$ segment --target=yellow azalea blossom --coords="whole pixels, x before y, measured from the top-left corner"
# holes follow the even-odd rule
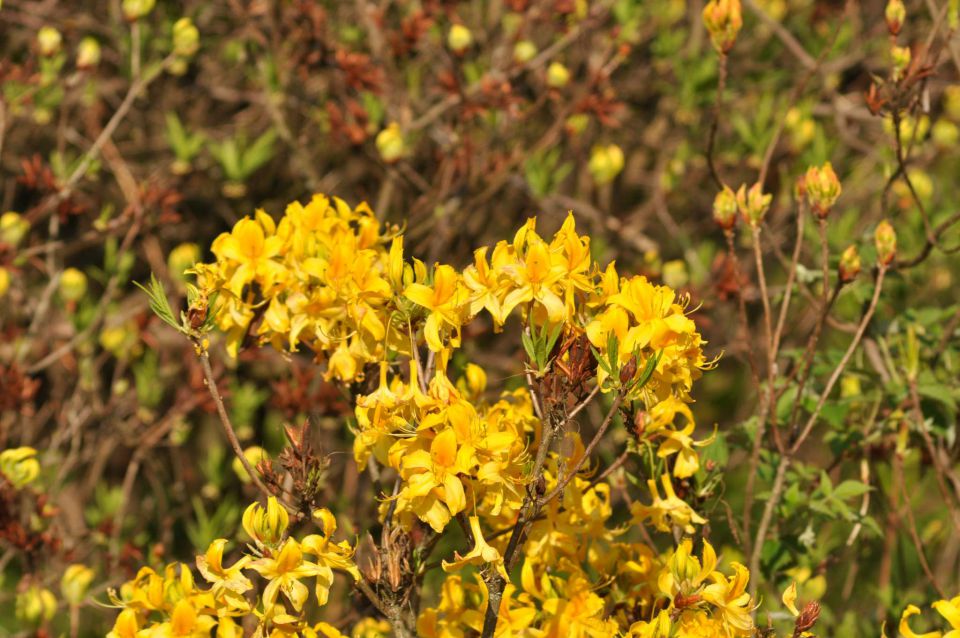
[[[548,245],[537,236],[530,241],[522,262],[503,269],[513,280],[513,285],[501,304],[499,316],[494,317],[499,324],[505,323],[507,315],[521,303],[535,301],[540,303],[546,312],[547,320],[553,324],[566,319],[566,307],[563,301],[553,288],[563,274],[563,266],[554,263]]]
[[[222,563],[224,546],[229,542],[225,539],[216,539],[211,544],[205,554],[197,557],[196,561],[198,569],[203,577],[212,585],[212,592],[216,597],[229,592],[239,596],[253,587],[251,582],[241,571],[250,561],[250,557],[242,557],[229,568],[225,568]]]
[[[151,638],[207,638],[211,629],[216,623],[215,619],[205,615],[199,615],[192,603],[187,600],[181,600],[175,605],[169,621],[153,627],[150,632]]]
[[[734,572],[734,576],[730,579],[718,572],[714,572],[711,576],[713,583],[707,586],[702,593],[703,599],[717,607],[726,626],[732,630],[733,635],[750,635],[754,628],[752,616],[752,600],[746,589],[750,575],[746,567],[735,562],[730,565]]]
[[[286,510],[279,503],[275,497],[270,496],[265,507],[258,503],[251,504],[245,511],[242,518],[242,525],[247,534],[260,545],[275,546],[280,542],[284,535],[289,522],[289,516]]]
[[[405,289],[403,296],[430,311],[423,328],[426,341],[431,350],[438,351],[444,347],[444,341],[440,332],[452,329],[454,333],[452,345],[459,345],[459,331],[461,323],[461,307],[467,298],[462,288],[459,275],[450,265],[439,265],[435,268],[433,286],[431,287],[418,283],[413,283]]]
[[[236,264],[236,268],[230,277],[226,288],[239,298],[244,285],[255,281],[265,288],[272,286],[283,270],[283,266],[273,259],[281,251],[282,241],[279,237],[267,235],[261,220],[270,218],[265,215],[258,215],[256,221],[245,217],[238,222],[230,233],[224,233],[214,242],[213,253],[224,259],[233,260]],[[268,225],[273,225],[271,220]]]
[[[303,552],[314,556],[316,561],[313,568],[316,576],[315,594],[319,605],[326,604],[333,581],[333,569],[338,569],[349,573],[355,580],[359,580],[360,574],[353,561],[353,549],[345,540],[335,544],[331,538],[337,527],[336,520],[331,512],[326,509],[316,510],[313,515],[321,524],[323,530],[322,534],[314,534],[306,536],[300,544]]]
[[[664,490],[664,497],[661,497],[655,481],[651,479],[647,482],[653,500],[649,507],[636,502],[632,507],[632,511],[635,517],[641,521],[650,519],[655,527],[660,531],[669,532],[672,526],[677,526],[687,533],[695,532],[694,524],[704,525],[707,521],[699,515],[685,502],[676,495],[672,483],[668,474],[663,474],[660,479]]]
[[[504,578],[508,578],[500,552],[485,541],[482,534],[479,516],[470,516],[469,521],[472,536],[474,540],[474,548],[464,556],[455,555],[455,560],[451,562],[443,561],[442,566],[445,571],[453,571],[469,565],[485,566],[492,563]]]
[[[416,450],[404,456],[401,466],[401,476],[406,480],[406,485],[398,496],[398,507],[406,507],[408,503],[413,511],[436,531],[441,532],[451,517],[464,510],[466,503],[464,487],[457,474],[467,469],[462,464],[462,459],[458,463],[458,447],[456,433],[451,429],[447,429],[436,436],[430,444],[429,452],[425,450]]]
[[[700,468],[699,457],[694,448],[706,446],[712,443],[716,437],[716,429],[713,435],[706,439],[695,441],[690,435],[694,432],[695,424],[689,420],[683,430],[669,432],[665,434],[665,439],[660,443],[657,454],[661,458],[665,458],[674,454],[678,455],[672,473],[678,478],[687,478],[693,475]]]
[[[945,633],[938,631],[934,631],[918,634],[912,631],[908,623],[908,618],[921,613],[920,609],[914,605],[908,605],[902,613],[899,625],[899,632],[905,638],[960,638],[960,595],[949,600],[941,600],[934,602],[931,606],[950,624],[951,630]]]
[[[250,567],[266,578],[269,582],[263,594],[264,604],[271,605],[276,602],[278,595],[282,592],[295,610],[299,611],[303,607],[308,595],[308,588],[299,580],[307,577],[320,575],[322,571],[316,564],[303,560],[303,552],[299,543],[294,538],[288,538],[275,557],[266,556],[250,563]]]
[[[134,609],[125,609],[120,612],[114,624],[112,630],[107,634],[107,638],[136,638],[139,628],[138,615]]]

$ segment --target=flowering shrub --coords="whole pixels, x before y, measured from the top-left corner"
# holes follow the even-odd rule
[[[958,232],[955,153],[960,137],[960,62],[954,49],[960,14],[955,0],[834,2],[819,0],[529,0],[397,3],[96,1],[87,5],[4,0],[0,13],[0,142],[0,635],[45,638],[209,636],[495,636],[950,637],[960,630],[960,514]]]

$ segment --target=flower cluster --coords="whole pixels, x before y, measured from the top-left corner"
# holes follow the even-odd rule
[[[392,493],[383,496],[379,512],[384,523],[421,536],[427,528],[439,536],[457,519],[470,546],[439,561],[445,576],[436,602],[419,608],[414,619],[418,636],[448,637],[482,631],[492,578],[502,578],[496,636],[625,635],[747,635],[753,630],[747,568],[733,563],[731,577],[717,569],[717,555],[705,540],[702,562],[692,556],[690,538],[664,554],[632,533],[638,525],[683,537],[695,534],[706,520],[678,494],[673,479],[688,481],[701,469],[697,449],[713,439],[695,440],[691,393],[693,384],[712,363],[704,358],[703,341],[687,311],[687,298],[639,276],[621,276],[613,262],[603,267],[592,258],[589,237],[578,235],[572,213],[549,240],[540,235],[532,218],[509,240],[475,250],[473,262],[463,269],[406,258],[400,231],[384,228],[370,209],[317,195],[307,205],[291,204],[279,223],[261,210],[213,242],[214,262],[193,267],[197,282],[192,298],[209,303],[214,323],[226,332],[229,352],[252,340],[289,352],[308,347],[326,367],[326,378],[369,388],[355,395],[353,456],[361,469],[372,463],[398,479]],[[272,498],[265,507],[253,504],[242,521],[255,546],[229,568],[223,565],[224,540],[215,541],[197,564],[210,589],[197,588],[185,568],[169,568],[162,576],[147,569],[121,591],[117,638],[125,627],[196,627],[197,632],[235,627],[237,617],[256,615],[262,635],[336,635],[333,627],[308,624],[303,614],[309,594],[305,580],[315,579],[317,604],[325,604],[335,568],[359,578],[348,545],[332,543],[334,517],[323,509],[314,515],[323,532],[298,540],[288,535],[286,512]],[[608,404],[608,422],[619,415],[632,422],[634,448],[649,448],[656,469],[648,482],[649,502],[635,501],[630,516],[615,518],[609,481],[591,477],[590,446],[580,438],[578,412],[593,400]],[[459,354],[465,326],[482,316],[497,332],[517,316],[526,353],[524,389],[491,391],[485,371]],[[538,504],[517,551],[508,534],[534,503]],[[254,603],[250,573],[257,573],[268,582]],[[520,583],[509,580],[512,566],[519,565]],[[374,374],[377,384],[356,384]]]
[[[331,539],[337,528],[334,515],[324,508],[313,513],[313,519],[321,531],[298,540],[286,532],[289,522],[287,513],[272,496],[264,507],[254,502],[243,515],[243,527],[252,543],[245,554],[231,565],[223,564],[227,539],[213,540],[206,552],[196,558],[197,569],[209,586],[199,586],[187,564],[171,564],[159,572],[146,566],[117,592],[110,592],[113,603],[122,609],[108,638],[130,638],[207,637],[215,626],[219,638],[239,638],[244,635],[238,619],[253,615],[258,619],[256,636],[276,638],[295,637],[340,636],[339,632],[325,623],[310,625],[303,616],[310,591],[304,580],[313,580],[316,604],[323,607],[327,602],[336,569],[359,579],[351,546],[345,541],[335,542]],[[267,582],[253,603],[248,595],[256,587],[248,576],[252,571]]]

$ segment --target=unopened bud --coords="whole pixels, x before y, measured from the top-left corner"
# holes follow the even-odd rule
[[[200,249],[198,244],[188,242],[182,243],[173,248],[168,256],[167,263],[170,276],[174,279],[181,282],[186,281],[187,275],[185,271],[195,265],[200,260]]]
[[[554,62],[549,65],[546,78],[548,86],[558,89],[567,85],[570,78],[570,72],[561,62]]]
[[[477,396],[483,393],[487,385],[487,376],[483,368],[475,364],[470,363],[466,365],[465,374],[468,388],[473,395]]]
[[[61,592],[64,598],[70,605],[77,606],[83,603],[90,585],[94,576],[93,570],[82,564],[72,564],[65,570],[61,580]]]
[[[856,245],[850,245],[844,251],[841,256],[838,266],[838,272],[839,280],[843,283],[848,283],[854,280],[859,275],[861,268],[861,259]]]
[[[896,233],[893,227],[887,220],[882,220],[875,230],[875,243],[877,254],[878,263],[884,266],[889,265],[893,261],[896,256],[897,244],[897,238]]]
[[[9,289],[10,286],[11,278],[9,270],[1,266],[0,267],[0,300],[4,297]]]
[[[713,205],[713,219],[722,229],[727,230],[731,229],[735,226],[739,209],[737,201],[737,197],[733,190],[724,184],[723,189],[716,196]]]
[[[470,30],[462,24],[454,24],[450,29],[448,33],[447,43],[449,48],[456,53],[460,54],[467,50],[473,43],[473,36]]]
[[[710,0],[704,9],[702,15],[706,27],[714,47],[719,53],[726,54],[732,47],[736,40],[737,35],[742,26],[742,14],[740,0]]]
[[[523,64],[529,61],[535,57],[538,51],[536,46],[531,40],[520,40],[514,47],[513,57],[516,62]]]
[[[57,604],[54,595],[48,590],[34,585],[16,595],[15,610],[16,617],[20,620],[33,625],[39,624],[52,618],[56,611]]]
[[[136,21],[148,15],[153,9],[155,5],[155,0],[123,0],[122,5],[122,11],[124,16],[127,21],[132,22]]]
[[[5,450],[0,453],[0,473],[15,489],[20,489],[31,483],[39,476],[40,466],[35,457],[37,453],[35,449],[30,447],[20,447]]]
[[[738,191],[736,197],[739,210],[744,219],[750,226],[755,227],[760,224],[769,209],[772,199],[772,195],[763,193],[760,183],[755,183],[748,191],[743,184]]]
[[[261,462],[270,458],[261,446],[251,446],[244,450],[243,455],[251,467],[256,469]],[[231,468],[243,484],[249,484],[251,479],[239,457],[235,456],[231,463]]]
[[[577,113],[568,117],[565,122],[565,130],[569,136],[575,136],[583,133],[588,125],[589,125],[590,119],[588,115],[584,113]]]
[[[402,158],[406,151],[404,139],[399,124],[392,122],[376,136],[375,143],[377,148],[384,161],[388,163],[393,163]]]
[[[805,175],[804,182],[807,197],[813,211],[819,218],[825,218],[841,193],[842,188],[830,162],[826,162],[822,167],[809,167]]]
[[[889,0],[886,6],[884,16],[890,34],[894,36],[898,35],[905,20],[906,14],[905,6],[902,0]]]
[[[244,529],[250,537],[258,543],[267,546],[277,546],[283,538],[289,522],[288,512],[280,505],[275,497],[269,496],[266,508],[258,503],[251,504],[246,510],[242,518],[242,524]]]
[[[49,26],[44,26],[39,31],[37,35],[37,43],[41,54],[45,57],[50,57],[57,54],[60,50],[62,39],[60,32],[56,28]]]
[[[18,213],[13,211],[9,211],[0,215],[0,242],[14,246],[19,244],[29,231],[31,224]]]
[[[890,53],[893,69],[893,79],[897,80],[903,77],[904,71],[909,67],[912,57],[910,47],[903,47],[895,45],[891,47]]]
[[[99,64],[101,57],[101,49],[99,43],[95,38],[89,36],[83,38],[79,44],[77,50],[77,60],[76,64],[79,69],[84,70],[92,69]]]
[[[79,300],[85,295],[87,288],[87,277],[83,272],[75,268],[68,268],[63,271],[59,284],[59,293],[61,298],[67,302],[74,302]]]
[[[197,28],[189,17],[183,17],[176,21],[173,26],[172,36],[173,42],[173,50],[176,55],[182,58],[190,58],[195,55],[199,47],[199,32]]]
[[[601,185],[611,183],[622,170],[624,165],[624,154],[621,148],[615,144],[599,145],[593,147],[588,165],[588,169],[596,182]]]

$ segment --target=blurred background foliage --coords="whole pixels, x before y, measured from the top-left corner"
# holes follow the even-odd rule
[[[960,586],[960,534],[953,516],[958,458],[958,402],[957,207],[960,130],[960,55],[953,0],[911,0],[898,42],[914,51],[898,93],[879,110],[870,88],[897,74],[882,0],[744,0],[744,26],[726,62],[723,103],[716,101],[721,70],[695,0],[283,1],[229,0],[222,2],[5,0],[0,8],[0,211],[0,267],[0,449],[29,445],[41,451],[41,477],[29,491],[5,487],[0,496],[0,633],[69,631],[69,608],[81,604],[79,635],[103,635],[112,611],[62,598],[59,584],[66,565],[80,561],[95,570],[89,594],[100,602],[140,564],[183,558],[236,529],[240,509],[254,494],[223,439],[191,348],[153,318],[135,282],[156,274],[183,307],[184,274],[217,235],[260,206],[278,218],[285,203],[319,191],[370,204],[383,221],[405,225],[408,248],[428,262],[469,263],[474,249],[508,236],[533,214],[546,236],[573,210],[599,261],[616,260],[620,271],[647,274],[689,294],[710,353],[723,358],[695,391],[697,420],[720,431],[692,488],[711,521],[710,536],[727,557],[747,561],[741,517],[747,477],[755,472],[758,502],[769,499],[777,453],[764,445],[756,468],[749,464],[764,384],[752,378],[750,358],[761,355],[762,313],[750,232],[733,234],[736,267],[710,211],[716,192],[706,154],[715,121],[714,164],[732,187],[761,180],[774,199],[763,225],[766,283],[774,300],[784,295],[796,222],[793,183],[809,166],[831,161],[844,189],[825,226],[831,270],[848,244],[860,245],[864,264],[873,264],[872,232],[881,218],[890,218],[899,238],[898,267],[889,273],[878,310],[809,443],[791,467],[762,558],[761,592],[770,595],[797,579],[803,599],[824,596],[823,635],[872,636],[905,605]],[[214,358],[241,441],[276,456],[286,444],[282,424],[309,421],[321,448],[330,453],[323,484],[328,504],[357,532],[376,525],[374,509],[356,495],[372,485],[349,460],[351,403],[308,358],[250,348],[236,360]],[[773,411],[782,422],[813,411],[822,382],[836,366],[874,289],[865,276],[844,287],[823,327],[808,388],[790,384],[821,315],[818,301],[823,282],[817,224],[808,222],[794,275],[796,288],[775,380],[781,392]],[[515,374],[517,352],[477,347],[468,356],[502,378]],[[620,473],[642,486],[643,467]],[[613,458],[622,445],[615,437],[602,452]],[[331,603],[330,616],[349,616],[350,608]]]

